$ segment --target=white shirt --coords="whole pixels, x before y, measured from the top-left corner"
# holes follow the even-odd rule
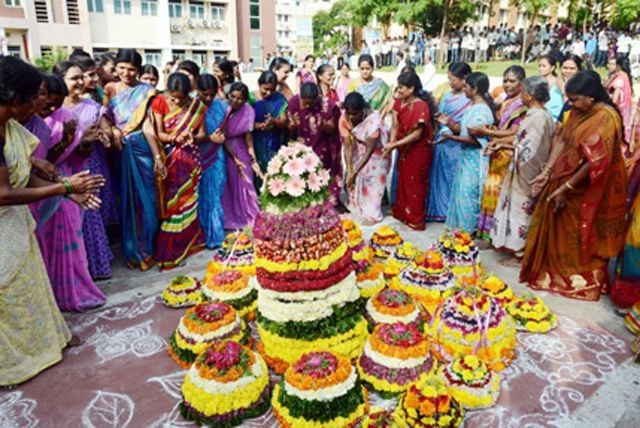
[[[432,92],[435,88],[435,84],[436,70],[435,65],[431,62],[427,63],[429,64],[425,64],[423,72],[421,76],[421,81],[423,86],[426,90]]]
[[[618,37],[617,42],[617,52],[620,53],[628,53],[629,51],[631,39],[627,36],[624,34],[622,34]]]
[[[607,51],[608,49],[608,38],[605,32],[603,31],[599,33],[598,38],[598,49],[601,51]]]
[[[483,36],[479,38],[479,49],[482,50],[488,50],[489,44],[488,38]]]
[[[631,42],[630,47],[630,54],[633,55],[640,55],[640,36],[636,36]]]

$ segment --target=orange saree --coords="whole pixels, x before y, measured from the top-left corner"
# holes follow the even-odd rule
[[[587,113],[572,111],[563,129],[564,150],[554,165],[550,181],[541,194],[532,219],[527,238],[520,279],[534,289],[550,291],[571,298],[594,301],[599,299],[601,293],[607,291],[607,261],[620,251],[624,242],[626,227],[626,211],[627,177],[621,150],[623,128],[620,117],[612,107],[601,103],[596,105]],[[589,163],[589,178],[566,193],[566,206],[556,213],[547,199],[554,191],[565,184],[585,162]]]

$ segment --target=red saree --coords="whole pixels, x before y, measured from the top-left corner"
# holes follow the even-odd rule
[[[563,129],[564,150],[555,164],[550,181],[539,198],[528,233],[520,279],[534,289],[550,291],[571,298],[594,301],[599,299],[601,293],[607,291],[607,260],[619,253],[624,243],[626,224],[627,177],[620,147],[622,142],[622,123],[618,114],[612,107],[604,104],[597,104],[587,113],[572,111]],[[565,184],[585,162],[590,163],[589,178],[567,192],[566,206],[556,213],[547,199],[554,191]]]
[[[431,115],[428,104],[419,98],[411,102],[405,103],[400,100],[394,102],[393,110],[397,113],[398,130],[396,138],[400,140],[411,133],[419,126],[424,126],[420,139],[409,144],[400,147],[398,154],[398,184],[396,201],[392,209],[392,215],[414,230],[425,230],[425,205],[429,184],[429,172],[433,156],[433,146],[428,143],[432,138]]]

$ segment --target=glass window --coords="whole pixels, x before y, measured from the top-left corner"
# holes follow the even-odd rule
[[[169,2],[169,16],[172,18],[181,18],[182,16],[182,5],[180,1],[181,0],[173,0]]]
[[[104,11],[103,0],[87,0],[88,7],[88,11],[90,12],[99,13],[103,13]]]
[[[207,65],[207,53],[202,51],[194,51],[192,57],[194,62],[195,62],[201,67],[206,67]]]
[[[249,13],[250,23],[250,30],[260,30],[260,7],[259,0],[249,0],[250,9]]]
[[[250,55],[252,59],[253,57],[254,64],[262,64],[262,38],[259,36],[255,37],[250,37]]]
[[[5,5],[9,7],[20,7],[21,5],[21,0],[5,0]]]
[[[190,13],[190,17],[194,19],[204,19],[205,17],[205,8],[203,3],[202,2],[190,1],[189,6]]]
[[[142,15],[145,16],[157,16],[157,9],[158,5],[157,0],[142,0],[141,3],[141,7]]]
[[[145,50],[145,54],[144,56],[146,65],[147,64],[151,64],[157,67],[157,68],[161,68],[161,51],[157,50]]]
[[[211,19],[214,20],[224,21],[225,17],[225,10],[224,6],[220,5],[215,5],[215,4],[211,6]]]
[[[172,50],[172,56],[174,59],[175,60],[183,60],[186,58],[185,51],[183,50]]]
[[[129,0],[114,0],[114,13],[117,14],[131,14],[131,1]]]
[[[18,45],[8,45],[7,48],[9,57],[10,56],[12,56],[17,58],[21,58],[22,56],[22,50],[20,46]]]

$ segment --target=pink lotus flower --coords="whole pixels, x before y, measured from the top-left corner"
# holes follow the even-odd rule
[[[270,194],[275,197],[276,196],[285,191],[285,181],[279,178],[272,178],[272,179],[268,181],[268,185]]]
[[[322,188],[322,184],[320,176],[317,174],[310,174],[307,183],[309,189],[313,192],[319,192]]]
[[[286,186],[286,192],[290,195],[294,197],[298,197],[304,194],[305,188],[305,182],[301,178],[297,176],[293,176],[287,181]]]
[[[319,160],[317,156],[316,156],[314,152],[313,154],[310,153],[305,155],[302,159],[302,163],[303,163],[306,170],[307,171],[313,173],[318,165],[319,164]]]
[[[320,178],[322,184],[320,185],[324,186],[328,184],[330,180],[330,175],[328,170],[324,169],[322,169],[319,174]]]
[[[289,175],[298,177],[305,172],[305,168],[304,164],[302,160],[297,158],[295,158],[285,163],[283,170],[284,173]]]
[[[268,166],[267,173],[271,175],[279,173],[282,166],[282,160],[279,156],[275,156],[269,163]]]

